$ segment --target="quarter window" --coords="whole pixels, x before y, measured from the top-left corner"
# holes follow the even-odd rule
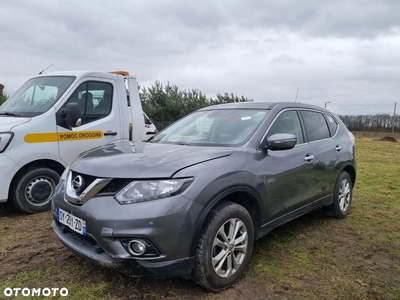
[[[307,136],[309,142],[323,139],[330,138],[330,134],[327,123],[322,113],[310,111],[301,111],[301,115],[304,122],[306,132]]]
[[[274,134],[281,133],[287,133],[296,135],[297,139],[297,144],[300,144],[304,142],[304,140],[301,126],[298,115],[296,111],[286,111],[281,114],[278,117],[274,122],[269,131],[267,135],[267,138],[272,135]]]
[[[325,114],[325,115],[330,131],[332,137],[335,133],[338,127],[338,124],[336,120],[329,114]]]

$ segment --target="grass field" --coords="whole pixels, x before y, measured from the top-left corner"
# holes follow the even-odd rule
[[[355,131],[351,132],[357,137],[360,138],[381,138],[386,136],[393,137],[397,139],[400,139],[400,132],[393,132],[395,133],[387,132],[377,132],[359,131]]]
[[[256,242],[250,266],[242,279],[233,288],[217,294],[208,293],[191,282],[179,279],[165,280],[137,279],[127,277],[118,273],[95,266],[74,256],[57,241],[50,227],[51,218],[50,213],[31,215],[21,215],[8,205],[0,205],[0,298],[4,297],[3,292],[6,287],[51,287],[66,287],[69,291],[69,299],[290,299],[400,299],[400,143],[383,142],[367,138],[356,138],[356,148],[358,173],[351,214],[345,220],[338,220],[327,217],[320,211],[316,211],[280,227]]]

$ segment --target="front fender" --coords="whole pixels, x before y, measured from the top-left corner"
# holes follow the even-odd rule
[[[256,213],[254,222],[255,228],[255,232],[257,232],[259,225],[262,221],[261,212],[264,211],[264,204],[260,195],[253,187],[242,185],[227,187],[213,197],[208,202],[203,208],[197,220],[195,227],[194,234],[192,238],[191,246],[190,251],[190,256],[195,256],[195,254],[201,232],[205,225],[207,218],[214,208],[215,208],[223,202],[229,200],[229,196],[238,193],[243,193],[247,194],[255,206],[255,211]]]

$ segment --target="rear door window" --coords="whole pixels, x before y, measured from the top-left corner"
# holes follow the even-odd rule
[[[303,120],[306,132],[307,137],[309,142],[326,139],[331,137],[329,129],[325,118],[322,113],[311,111],[301,110],[301,116]]]

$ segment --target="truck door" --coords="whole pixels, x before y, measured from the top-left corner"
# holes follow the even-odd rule
[[[87,150],[121,139],[119,109],[116,82],[112,80],[96,80],[83,81],[78,87],[70,96],[61,109],[65,108],[66,104],[72,102],[78,103],[80,110],[81,116],[76,125],[70,129],[64,124],[58,121],[57,128],[59,139],[59,153],[61,160],[69,164],[79,154]]]

